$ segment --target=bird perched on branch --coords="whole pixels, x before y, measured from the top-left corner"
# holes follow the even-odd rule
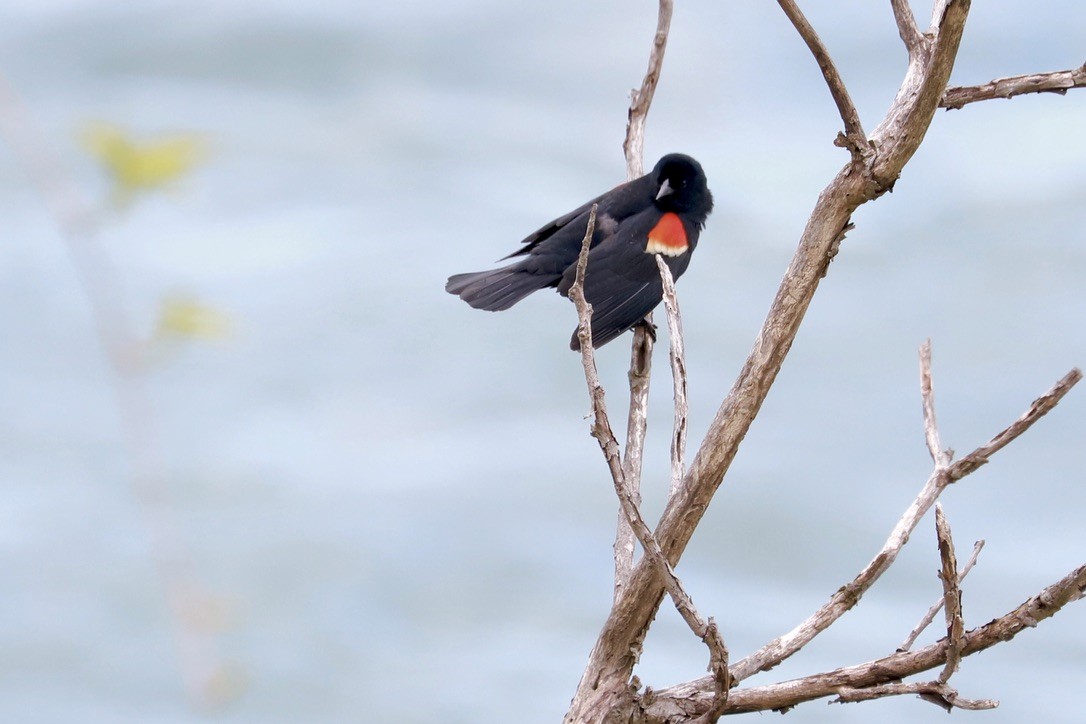
[[[599,347],[639,323],[662,300],[662,284],[655,256],[661,255],[676,279],[684,273],[713,203],[703,169],[695,159],[680,153],[663,156],[650,173],[613,189],[541,227],[522,241],[524,246],[503,259],[523,258],[497,270],[451,275],[445,288],[475,308],[491,311],[506,310],[531,293],[550,286],[566,297],[575,280],[576,268],[593,203],[598,205],[584,282],[584,296],[593,309],[591,322],[593,347]],[[580,345],[575,331],[570,346],[577,351]]]

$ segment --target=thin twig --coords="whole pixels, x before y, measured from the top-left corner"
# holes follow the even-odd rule
[[[1047,392],[1032,403],[1030,408],[1017,420],[999,433],[990,441],[948,466],[946,472],[949,482],[954,482],[971,473],[988,462],[990,457],[1026,431],[1038,420],[1054,408],[1073,386],[1081,380],[1083,375],[1079,368],[1073,368]]]
[[[654,336],[650,333],[652,318],[651,312],[634,330],[629,374],[630,398],[624,459],[624,484],[628,495],[639,505],[643,451],[647,426],[648,397]],[[623,149],[627,167],[627,180],[633,180],[643,175],[644,128],[660,74],[668,37],[673,8],[673,0],[659,0],[657,27],[646,72],[639,90],[632,91]],[[614,595],[616,601],[629,578],[634,564],[634,536],[624,514],[620,509],[614,547],[615,572]]]
[[[661,277],[664,302],[669,330],[670,354],[674,392],[674,418],[671,445],[671,481],[669,495],[673,495],[682,481],[685,471],[685,454],[687,431],[688,405],[687,396],[687,377],[682,327],[673,278],[670,269],[660,254],[655,254]]]
[[[996,700],[986,699],[974,700],[961,697],[958,692],[942,681],[915,683],[891,683],[865,688],[842,687],[839,691],[839,696],[830,703],[850,703],[866,701],[893,696],[916,694],[925,700],[940,706],[948,712],[955,708],[966,710],[987,710],[997,708],[1000,703]]]
[[[848,147],[855,158],[862,159],[865,153],[864,149],[869,148],[866,134],[863,129],[858,112],[826,47],[814,29],[793,0],[778,0],[779,4],[814,56],[821,70],[844,124],[845,130],[845,142],[837,144]]]
[[[945,618],[947,627],[947,648],[946,663],[937,680],[944,685],[958,669],[961,661],[961,642],[964,629],[957,563],[950,526],[945,517],[941,503],[936,503],[935,508],[936,530],[941,563],[940,579],[943,585]]]
[[[931,624],[935,616],[942,608],[944,604],[944,597],[940,597],[928,610],[903,642],[896,650],[900,652],[908,651],[922,632]],[[958,579],[960,585],[977,562],[979,555],[985,544],[984,540],[975,541],[972,553],[968,561],[961,569]]]
[[[648,68],[639,89],[632,91],[631,104],[629,108],[627,130],[623,146],[624,154],[626,159],[628,179],[632,180],[643,175],[643,158],[644,128],[658,82],[668,38],[673,9],[673,0],[659,0],[657,26],[649,59]]]
[[[917,53],[923,41],[923,37],[920,32],[908,0],[891,0],[891,4],[899,34],[909,53],[910,58]]]
[[[576,265],[575,280],[569,292],[569,297],[575,304],[579,321],[577,333],[582,353],[582,360],[588,382],[595,417],[592,434],[596,436],[596,428],[605,425],[609,432],[610,426],[606,416],[606,409],[603,403],[603,389],[599,381],[595,365],[591,326],[592,307],[586,300],[583,289],[592,237],[594,235],[598,205],[593,203]],[[618,462],[616,475],[621,475],[621,465],[617,452],[613,456]],[[610,464],[612,457],[606,448],[604,452]],[[618,447],[616,440],[614,447]]]
[[[1086,87],[1086,64],[1075,69],[1042,73],[1021,75],[996,79],[978,86],[952,87],[946,90],[940,102],[940,106],[949,110],[961,108],[970,103],[1000,98],[1009,99],[1019,95],[1035,93],[1053,93],[1064,95],[1068,89]]]
[[[920,361],[921,391],[924,421],[925,437],[928,449],[933,461],[937,467],[944,467],[949,463],[952,456],[950,452],[942,450],[936,419],[931,373],[931,343],[930,338],[922,344],[919,354]]]

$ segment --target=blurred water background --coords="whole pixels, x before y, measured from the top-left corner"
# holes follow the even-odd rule
[[[477,312],[442,291],[447,274],[484,268],[537,226],[623,179],[622,139],[629,89],[640,83],[655,22],[655,3],[364,2],[47,0],[0,4],[0,65],[44,145],[99,215],[96,239],[120,284],[111,287],[140,338],[152,338],[143,372],[122,385],[144,385],[151,408],[136,417],[157,451],[162,483],[136,486],[114,379],[56,218],[7,143],[0,146],[0,720],[7,722],[556,722],[564,711],[610,603],[615,502],[605,466],[583,418],[588,409],[579,359],[565,348],[576,315],[557,295],[539,294],[500,316]],[[735,658],[794,626],[867,563],[930,472],[920,419],[916,348],[931,336],[943,443],[963,453],[988,439],[1073,366],[1086,364],[1086,91],[942,111],[892,194],[860,210],[776,385],[679,569],[701,611],[718,619]],[[718,202],[691,269],[679,285],[690,368],[691,454],[743,362],[817,195],[847,157],[831,144],[840,122],[813,59],[775,4],[698,1],[678,3],[660,89],[647,126],[646,165],[670,150],[692,153],[704,164]],[[963,559],[977,538],[988,544],[964,591],[968,627],[1000,615],[1083,562],[1086,400],[1078,389],[1046,420],[943,498]],[[1076,604],[1012,643],[966,660],[954,682],[964,696],[1002,700],[982,722],[1079,721],[1086,664],[1086,613]],[[839,624],[758,684],[889,654],[940,593],[933,523],[927,519],[890,573]],[[952,83],[971,84],[1006,75],[1074,67],[1083,61],[1086,5],[1070,0],[1031,3],[975,2]],[[869,130],[892,100],[906,61],[887,3],[805,3],[839,64]],[[93,122],[110,124],[136,140],[197,137],[205,152],[174,184],[123,199],[84,140]],[[703,649],[665,604],[637,673],[656,688],[704,673]],[[666,486],[671,383],[659,348],[646,469],[646,514],[658,515]],[[942,721],[942,711],[913,698],[828,708],[820,701],[790,712],[789,721]],[[614,418],[623,419],[627,337],[598,355]]]

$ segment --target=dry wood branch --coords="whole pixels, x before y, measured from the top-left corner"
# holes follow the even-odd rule
[[[1068,89],[1086,87],[1086,64],[1077,68],[1069,70],[1023,75],[996,79],[982,85],[963,87],[953,87],[946,90],[940,102],[940,106],[949,110],[959,109],[970,103],[1000,98],[1009,99],[1019,95],[1035,93],[1053,93],[1064,95]]]
[[[1082,379],[1082,372],[1077,368],[1073,368],[1047,392],[1032,403],[1030,407],[1021,417],[998,434],[989,442],[948,466],[946,473],[949,482],[955,482],[988,462],[990,456],[1004,447],[1023,433],[1037,421],[1054,408],[1070,389]]]
[[[961,661],[961,640],[964,629],[957,563],[950,526],[945,517],[941,503],[935,503],[935,516],[938,545],[942,565],[940,573],[940,579],[943,585],[945,618],[947,627],[947,645],[946,664],[938,679],[939,684],[945,684],[958,669]]]
[[[642,472],[643,454],[647,431],[648,399],[650,386],[652,353],[655,341],[651,313],[634,330],[631,352],[631,360],[628,375],[630,398],[627,420],[626,439],[622,461],[624,490],[639,508],[641,503],[640,482]],[[636,539],[623,511],[619,509],[614,550],[615,571],[614,584],[614,597],[616,601],[633,570]]]
[[[645,551],[645,558],[654,565],[681,616],[691,629],[708,647],[710,654],[710,668],[714,673],[715,689],[718,698],[708,710],[704,720],[707,724],[716,720],[711,711],[724,705],[730,685],[727,650],[716,624],[701,617],[653,535],[634,500],[628,495],[618,443],[609,422],[605,401],[605,392],[599,380],[594,354],[591,326],[592,308],[585,298],[584,285],[592,237],[594,233],[597,207],[593,204],[577,262],[574,282],[569,291],[569,297],[576,306],[579,322],[577,331],[586,381],[591,401],[593,421],[591,432],[598,442],[610,469],[615,490],[628,523]]]
[[[625,491],[639,508],[641,503],[640,482],[642,471],[643,453],[647,430],[647,414],[654,335],[650,330],[651,314],[634,331],[628,376],[630,396],[625,447],[623,457],[624,485]],[[615,571],[614,582],[614,597],[617,599],[633,568],[636,545],[636,539],[623,511],[619,509],[614,551]]]
[[[643,451],[647,426],[647,412],[652,350],[655,342],[652,332],[652,313],[634,331],[629,375],[630,395],[625,452],[623,461],[625,486],[628,495],[639,504]],[[660,74],[668,37],[673,8],[673,0],[659,0],[658,19],[647,70],[639,90],[632,91],[623,149],[627,167],[627,180],[633,180],[643,175],[644,128]],[[615,569],[614,595],[617,600],[632,571],[635,551],[634,536],[623,513],[619,513],[614,549]]]
[[[661,277],[664,302],[669,330],[670,350],[669,357],[672,370],[675,409],[671,447],[671,483],[669,495],[674,494],[681,482],[684,474],[688,411],[687,392],[687,377],[684,344],[681,321],[673,278],[669,268],[660,254],[655,254]]]
[[[863,157],[868,147],[867,137],[863,129],[858,112],[826,47],[814,29],[793,0],[778,0],[779,4],[814,56],[824,77],[845,126],[845,141],[838,144],[848,147],[855,157]]]
[[[915,651],[899,652],[877,660],[797,679],[759,687],[732,689],[724,714],[787,709],[804,702],[839,694],[843,687],[858,689],[899,682],[903,679],[945,664],[947,641],[943,640]],[[1080,599],[1086,594],[1086,565],[1083,565],[1004,615],[963,635],[961,654],[968,656],[1009,640],[1056,614],[1067,604]],[[698,715],[709,707],[713,699],[714,683],[709,676],[656,691],[638,721],[643,724],[668,724]]]
[[[635,329],[631,351],[631,360],[628,375],[630,397],[624,453],[622,462],[623,470],[624,490],[639,509],[641,503],[640,484],[644,446],[647,429],[647,414],[654,336],[646,327],[651,324],[651,314],[644,322]],[[636,539],[623,511],[619,509],[614,551],[615,571],[614,584],[614,598],[617,599],[633,568],[636,545]]]
[[[893,683],[859,689],[844,687],[839,691],[839,697],[830,703],[851,703],[902,695],[915,694],[925,700],[940,706],[948,712],[955,708],[967,710],[986,710],[998,707],[998,701],[989,699],[973,700],[962,697],[953,689],[943,682],[933,682],[909,683]]]
[[[584,368],[593,410],[592,434],[599,442],[614,478],[619,479],[623,473],[618,445],[611,430],[606,410],[604,389],[600,383],[594,357],[591,327],[592,308],[585,298],[583,288],[591,242],[595,229],[597,205],[593,203],[576,266],[575,281],[569,291],[569,297],[575,304],[579,321],[577,332],[582,354],[582,361]]]
[[[643,175],[643,150],[644,128],[648,113],[658,82],[668,38],[673,9],[673,0],[659,0],[657,25],[647,71],[642,82],[640,89],[633,91],[628,116],[627,131],[623,147],[627,165],[628,178],[632,180]]]
[[[840,171],[819,196],[795,254],[743,370],[716,415],[677,493],[671,497],[656,530],[656,539],[671,563],[677,563],[735,456],[739,446],[764,401],[790,349],[806,311],[856,209],[890,189],[923,140],[951,72],[970,6],[969,0],[957,0],[940,5],[939,24],[931,32],[930,48],[913,56],[893,104],[871,137],[876,153],[860,170],[851,162]],[[643,559],[636,564],[625,587],[615,601],[593,649],[565,722],[591,722],[633,711],[636,705],[628,685],[643,639],[665,592],[652,563]]]
[[[695,720],[695,724],[713,724],[718,721],[726,707],[732,684],[729,667],[729,652],[713,618],[709,618],[706,635],[703,639],[709,648],[710,656],[709,668],[714,684],[713,698],[705,713]]]
[[[952,457],[952,452],[942,450],[936,419],[931,373],[931,344],[930,339],[924,342],[920,349],[920,359],[921,391],[926,442],[933,461],[937,467],[946,467]]]
[[[935,616],[944,604],[944,597],[940,597],[937,602],[933,604],[899,647],[897,651],[901,652],[908,651],[922,632],[931,624]],[[975,542],[971,557],[962,568],[958,578],[959,586],[977,562],[979,555],[985,544],[985,540]]]
[[[893,563],[916,526],[947,486],[959,479],[955,474],[962,471],[966,474],[977,469],[981,464],[957,466],[963,461],[975,458],[981,451],[990,449],[993,453],[1021,434],[1057,404],[1081,376],[1077,370],[1073,370],[1044,395],[1033,402],[1029,410],[988,444],[977,449],[961,460],[945,468],[936,466],[917,497],[903,515],[879,552],[865,568],[850,582],[837,591],[826,604],[793,630],[770,642],[761,649],[736,663],[732,668],[732,676],[735,681],[742,681],[758,671],[768,670],[795,653],[857,603],[860,598]],[[995,440],[1003,440],[1012,428],[1015,433],[996,447],[992,447]]]
[[[630,387],[630,404],[627,421],[627,433],[623,459],[625,491],[639,508],[641,503],[640,482],[642,469],[643,451],[647,428],[647,406],[651,368],[652,336],[639,328],[635,333],[631,355],[631,366],[628,374]],[[636,546],[636,539],[624,513],[619,509],[615,541],[613,548],[615,565],[614,584],[614,599],[618,598],[633,569]]]
[[[907,0],[891,0],[891,5],[900,36],[911,57],[918,52],[924,40],[917,26],[915,17]]]
[[[889,112],[871,134],[872,143],[878,152],[870,169],[876,188],[875,197],[892,187],[902,169],[922,142],[948,81],[958,50],[971,3],[970,0],[938,0],[934,4],[931,25],[924,36],[923,51],[910,56],[909,67]]]

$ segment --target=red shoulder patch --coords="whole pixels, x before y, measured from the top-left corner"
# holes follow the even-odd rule
[[[673,212],[666,212],[649,233],[645,252],[651,254],[662,254],[666,256],[677,256],[687,251],[689,245],[685,229],[679,216]]]

